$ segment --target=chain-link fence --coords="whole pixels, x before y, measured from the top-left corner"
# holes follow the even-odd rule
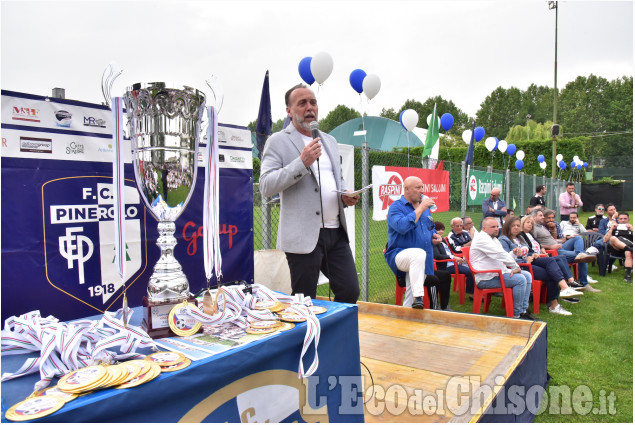
[[[372,194],[368,191],[362,196],[368,196],[368,208],[364,207],[363,199],[355,207],[355,258],[362,288],[360,299],[364,301],[393,304],[395,300],[395,277],[385,262],[383,251],[387,242],[387,221],[372,221]],[[503,185],[502,196],[509,208],[513,207],[516,215],[522,215],[535,191],[536,185],[543,184],[548,188],[545,197],[547,207],[552,208],[559,214],[557,206],[559,194],[565,191],[566,181],[547,178],[543,176],[529,175],[509,170],[493,170],[481,167],[472,167],[473,170],[503,174]],[[470,216],[478,229],[482,216],[481,205],[469,206],[465,204],[467,193],[467,187],[465,178],[466,164],[445,162],[442,167],[449,172],[449,211],[433,213],[433,219],[446,225],[446,236],[450,229],[450,221],[455,217]],[[275,248],[280,207],[276,198],[265,200],[261,197],[257,182],[254,186],[254,250]],[[421,167],[421,158],[406,154],[379,152],[368,152],[367,161],[362,160],[363,150],[355,148],[355,188],[362,187],[364,170],[367,176],[371,175],[372,166],[376,165],[402,167]],[[327,285],[322,285],[317,292],[321,295],[328,295]],[[580,184],[576,182],[576,192],[580,193]],[[363,170],[362,163],[368,163],[367,169]],[[369,230],[365,230],[364,220]]]

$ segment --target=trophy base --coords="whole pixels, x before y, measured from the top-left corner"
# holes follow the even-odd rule
[[[152,339],[176,336],[169,327],[168,318],[170,312],[174,306],[182,303],[184,301],[168,301],[154,302],[149,300],[147,296],[143,296],[143,304],[145,311],[145,316],[142,327]],[[197,300],[191,295],[187,301],[197,306]]]

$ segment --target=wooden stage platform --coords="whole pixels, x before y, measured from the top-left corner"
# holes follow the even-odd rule
[[[541,336],[543,340],[533,355],[537,355],[540,363],[544,359],[544,380],[546,384],[546,323],[489,316],[430,310],[415,310],[398,306],[359,302],[359,334],[365,402],[365,422],[474,422],[487,419],[485,415],[502,385],[504,386]],[[541,381],[540,370],[536,370],[536,383]]]

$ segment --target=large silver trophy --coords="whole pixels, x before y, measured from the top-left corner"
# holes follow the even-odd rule
[[[161,250],[161,256],[154,267],[154,271],[149,281],[147,302],[149,330],[167,328],[167,316],[172,306],[190,298],[189,284],[180,264],[173,254],[177,241],[174,235],[175,221],[187,206],[196,183],[198,150],[201,120],[205,109],[205,95],[201,92],[188,86],[182,89],[166,88],[164,83],[136,84],[128,88],[124,97],[129,122],[135,180],[146,207],[158,222],[158,234],[157,245]]]

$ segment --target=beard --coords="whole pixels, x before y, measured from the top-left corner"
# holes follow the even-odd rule
[[[306,116],[302,116],[298,114],[294,114],[293,119],[294,123],[296,124],[302,129],[306,131],[311,131],[310,124],[310,122],[315,121],[317,121],[317,114],[308,114],[306,115],[310,117],[307,121]]]

